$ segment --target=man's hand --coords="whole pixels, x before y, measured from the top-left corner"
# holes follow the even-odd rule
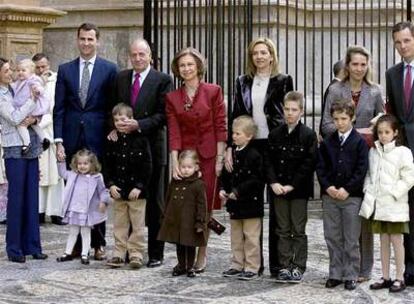
[[[57,159],[60,163],[61,162],[65,161],[66,156],[64,147],[62,143],[60,142],[58,143],[56,143],[56,149]]]
[[[136,188],[133,188],[129,194],[128,197],[129,200],[138,200],[139,196],[141,192],[142,191]]]
[[[120,193],[118,192],[122,189],[115,185],[112,185],[109,189],[111,196],[115,199],[120,199],[121,197]]]
[[[228,196],[229,199],[233,200],[237,200],[237,197],[235,193],[231,192]]]
[[[139,130],[139,125],[137,120],[133,119],[126,119],[118,124],[118,131],[122,132],[123,133],[131,133],[131,132]]]

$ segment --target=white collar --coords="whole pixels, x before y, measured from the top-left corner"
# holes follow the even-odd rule
[[[144,78],[145,79],[149,72],[151,68],[151,65],[147,65],[149,66],[143,71],[139,73],[140,75],[141,82]],[[135,79],[135,75],[138,73],[134,70],[133,71],[133,79]]]
[[[80,64],[83,65],[84,65],[84,64],[87,60],[91,65],[92,63],[92,67],[94,65],[97,57],[96,53],[93,57],[88,60],[85,59],[80,56]]]

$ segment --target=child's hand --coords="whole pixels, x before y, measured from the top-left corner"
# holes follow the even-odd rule
[[[121,196],[119,192],[122,189],[116,186],[117,185],[112,185],[109,189],[110,191],[110,195],[111,193],[112,198],[116,199],[120,199],[121,197]]]
[[[203,232],[203,229],[202,228],[198,228],[197,227],[196,232],[199,233]]]
[[[328,187],[326,191],[331,198],[336,199],[337,199],[337,195],[338,191],[334,186],[329,186],[331,187]]]
[[[31,89],[34,97],[38,97],[40,95],[40,91],[38,87],[33,85],[32,87],[31,85]]]
[[[137,200],[141,192],[142,191],[136,188],[133,188],[129,194],[128,197],[129,200]]]
[[[233,200],[237,200],[237,197],[235,193],[231,192],[228,196],[229,199]]]
[[[345,200],[349,197],[349,193],[342,187],[338,190],[337,195],[337,199],[341,200]]]
[[[111,141],[116,142],[118,140],[117,131],[118,130],[114,129],[107,135],[107,139]]]
[[[284,192],[284,194],[286,194],[294,190],[294,187],[290,185],[286,185],[282,187]]]
[[[281,195],[285,194],[284,191],[283,186],[279,183],[274,183],[270,185],[272,189],[273,192],[277,195]]]
[[[105,212],[107,208],[106,204],[102,202],[100,202],[99,205],[99,212],[104,213],[105,213]]]

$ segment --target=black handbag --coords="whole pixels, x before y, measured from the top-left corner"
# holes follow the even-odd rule
[[[220,235],[225,231],[226,227],[216,219],[214,217],[210,217],[210,219],[207,225],[207,227],[213,231],[217,234]]]

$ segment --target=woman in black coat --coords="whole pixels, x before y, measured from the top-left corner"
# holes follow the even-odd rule
[[[231,126],[234,119],[242,115],[248,115],[253,117],[253,119],[258,126],[258,133],[253,143],[258,151],[263,154],[266,148],[268,135],[271,130],[283,123],[284,119],[283,112],[283,100],[286,93],[293,90],[293,81],[291,76],[280,73],[276,49],[274,44],[269,38],[257,38],[251,42],[247,49],[248,53],[246,74],[238,77],[236,81],[236,85],[233,106],[229,107],[228,122],[229,128],[228,147],[226,152],[225,165],[227,170],[231,172],[233,165],[231,143]],[[269,222],[269,267],[272,275],[276,275],[278,266],[277,257],[277,250],[274,232],[275,228],[273,207],[270,203]]]

